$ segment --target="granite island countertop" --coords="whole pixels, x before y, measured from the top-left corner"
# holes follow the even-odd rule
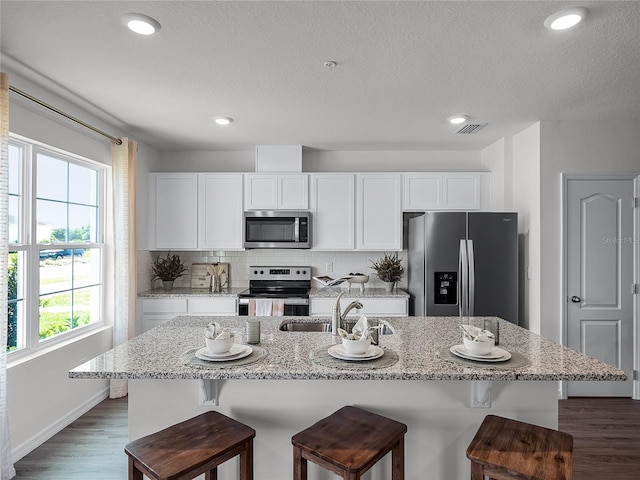
[[[529,360],[530,364],[520,368],[496,368],[491,364],[461,365],[446,358],[447,347],[461,342],[460,324],[465,323],[481,326],[484,318],[434,317],[379,317],[394,329],[393,335],[380,335],[380,346],[396,353],[399,358],[396,363],[384,368],[369,369],[365,364],[360,368],[325,366],[310,358],[312,353],[340,341],[330,333],[312,332],[283,332],[278,329],[283,321],[318,322],[319,318],[305,317],[255,317],[261,321],[261,347],[266,350],[266,357],[253,364],[226,368],[223,363],[214,363],[211,368],[198,368],[186,365],[179,359],[182,353],[191,349],[204,347],[204,331],[207,324],[214,320],[236,333],[237,341],[244,341],[245,323],[249,317],[178,316],[69,371],[69,377],[89,379],[114,378],[145,379],[237,379],[292,380],[301,379],[324,380],[494,380],[498,381],[529,380],[551,381],[560,380],[586,380],[597,381],[626,380],[626,374],[618,369],[551,341],[500,319],[500,348],[521,354]]]

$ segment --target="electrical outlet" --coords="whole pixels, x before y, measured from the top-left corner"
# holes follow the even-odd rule
[[[333,263],[331,262],[326,262],[325,266],[325,270],[327,273],[332,272],[333,272]]]

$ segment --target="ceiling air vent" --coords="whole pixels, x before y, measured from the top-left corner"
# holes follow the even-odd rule
[[[470,123],[463,126],[458,130],[454,133],[457,134],[473,134],[487,125],[487,123]]]

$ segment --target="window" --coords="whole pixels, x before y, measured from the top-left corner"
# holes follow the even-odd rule
[[[84,328],[102,322],[104,227],[104,191],[106,166],[26,139],[11,136],[9,144],[9,203],[8,322],[8,351],[24,351],[36,348],[44,342],[50,342],[73,335]]]

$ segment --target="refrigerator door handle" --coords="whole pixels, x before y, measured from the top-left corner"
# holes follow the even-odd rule
[[[468,308],[469,316],[474,316],[475,294],[475,282],[474,253],[473,240],[467,240],[468,262]]]
[[[468,269],[467,248],[465,239],[460,239],[459,264],[459,274],[458,289],[459,313],[461,317],[468,314],[468,305],[467,301],[468,297],[467,287],[468,283]]]

